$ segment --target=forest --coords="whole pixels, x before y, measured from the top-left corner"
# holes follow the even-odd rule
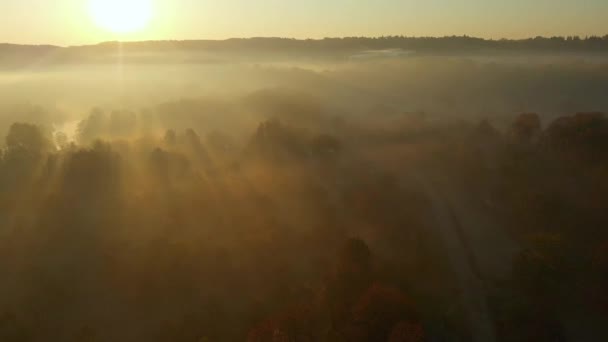
[[[0,73],[0,275],[0,341],[393,341],[601,341],[607,339],[608,299],[608,210],[608,116],[608,71],[604,62],[578,56],[516,60],[500,57],[414,56],[301,62],[281,55],[267,62],[239,60],[147,63],[134,54],[128,63],[86,65],[67,59],[62,67],[40,63]],[[527,45],[522,42],[492,42],[453,38],[437,41],[487,45]],[[345,41],[371,50],[388,48],[375,40]],[[578,40],[528,42],[592,46],[596,39]],[[394,38],[404,48],[426,41]]]

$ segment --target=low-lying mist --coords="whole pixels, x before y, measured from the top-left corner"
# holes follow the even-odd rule
[[[0,127],[3,133],[13,121],[32,121],[47,125],[61,125],[68,121],[81,120],[94,106],[109,110],[129,110],[138,113],[168,102],[174,102],[182,99],[212,102],[218,112],[192,113],[223,117],[216,120],[229,120],[235,117],[224,112],[237,107],[240,116],[254,110],[246,100],[252,97],[267,97],[267,105],[258,101],[258,105],[276,106],[271,101],[310,107],[305,110],[348,116],[363,115],[377,116],[410,112],[424,112],[435,116],[477,120],[488,117],[498,120],[523,112],[536,112],[551,118],[579,111],[605,111],[608,106],[604,91],[608,86],[608,69],[605,63],[588,61],[582,57],[526,57],[513,58],[497,56],[489,57],[414,56],[408,57],[379,57],[367,59],[318,59],[306,61],[282,59],[246,62],[231,60],[196,63],[146,63],[126,62],[120,59],[103,64],[81,63],[53,65],[29,65],[16,69],[9,69],[0,73]]]

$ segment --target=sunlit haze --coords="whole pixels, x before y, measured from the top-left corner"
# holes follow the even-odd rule
[[[608,0],[0,0],[0,342],[275,342],[279,341],[324,342],[608,342]]]
[[[108,0],[1,0],[0,42],[57,44],[62,45],[94,43],[107,40],[220,39],[236,37],[273,36],[301,38],[315,38],[345,36],[370,36],[393,35],[420,36],[467,35],[491,38],[519,38],[540,35],[604,35],[607,30],[605,16],[608,11],[608,2],[601,0],[567,0],[557,1],[544,0],[514,1],[484,0],[435,0],[431,1],[393,0],[324,1],[320,0],[298,1],[272,0],[261,1],[239,0],[217,1],[213,0]],[[153,3],[154,19],[146,25],[149,17],[147,2]],[[91,19],[91,6],[96,8]],[[113,9],[116,4],[123,9]]]

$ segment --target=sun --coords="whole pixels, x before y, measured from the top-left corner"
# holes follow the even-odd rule
[[[153,13],[153,7],[152,0],[89,0],[89,11],[92,18],[96,25],[105,30],[118,34],[134,33],[145,29],[149,24],[152,19]]]

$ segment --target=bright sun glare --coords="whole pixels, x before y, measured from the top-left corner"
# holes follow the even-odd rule
[[[89,8],[90,14],[95,23],[103,29],[120,34],[131,33],[143,30],[147,27],[152,18],[153,12],[152,0],[89,0]]]

